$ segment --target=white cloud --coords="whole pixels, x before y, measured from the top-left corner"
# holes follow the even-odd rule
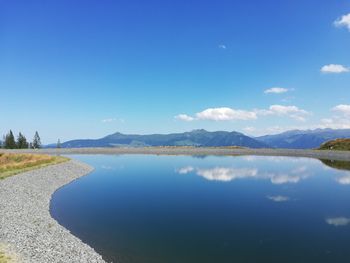
[[[320,128],[324,128],[343,129],[350,129],[350,105],[342,104],[336,106],[331,109],[335,114],[335,115],[329,118],[325,118],[321,119]]]
[[[350,116],[350,105],[349,105],[342,104],[338,105],[332,108],[332,111],[339,112],[337,113],[342,113],[342,114]]]
[[[227,107],[210,108],[206,109],[201,112],[196,113],[195,117],[190,116],[186,114],[180,114],[174,117],[177,119],[184,121],[205,120],[220,121],[243,120],[256,120],[259,115],[262,116],[274,115],[279,116],[286,116],[294,119],[298,121],[305,121],[306,119],[312,113],[305,111],[307,110],[300,109],[296,106],[272,105],[267,109],[256,109],[251,111],[247,110],[235,109]]]
[[[305,121],[306,117],[310,115],[310,113],[305,110],[301,109],[300,109],[296,106],[273,105],[272,105],[271,105],[268,110],[256,110],[257,114],[265,116],[268,115],[288,116],[289,117],[294,119],[298,121]]]
[[[301,124],[282,126],[277,125],[268,127],[264,127],[257,129],[256,127],[248,126],[243,128],[242,131],[255,136],[260,136],[268,134],[276,134],[284,132],[291,130],[298,130],[321,129],[329,128],[334,129],[350,129],[350,104],[340,104],[331,108],[330,111],[333,112],[333,116],[328,117],[319,119],[319,121],[311,124],[307,122]],[[312,113],[305,110],[301,109],[296,106],[271,105],[268,109],[256,109],[252,111],[256,113],[257,118],[260,118],[262,116],[285,116],[301,121],[305,121]]]
[[[220,108],[210,108],[196,114],[196,117],[201,120],[212,120],[219,121],[238,120],[253,120],[257,118],[256,113],[251,111],[239,110],[234,109],[226,107],[222,107]]]
[[[185,121],[202,120],[222,121],[239,120],[253,120],[257,118],[256,113],[252,111],[240,110],[238,110],[226,107],[220,107],[218,108],[210,108],[206,109],[201,112],[196,113],[195,117],[190,116],[186,114],[180,114],[174,117],[176,118],[176,119]]]
[[[326,65],[321,68],[321,72],[324,73],[342,73],[349,72],[350,70],[350,69],[342,65],[338,64],[328,64],[330,65]]]
[[[340,129],[350,129],[350,123],[348,119],[341,118],[335,117],[334,118],[324,119],[321,120],[321,128],[325,128]]]
[[[279,114],[285,115],[290,114],[306,114],[308,113],[304,110],[300,109],[299,108],[295,106],[291,106],[275,105],[271,105],[269,109],[274,113]]]
[[[227,46],[223,44],[221,44],[217,46],[221,49],[227,49]]]
[[[348,28],[349,32],[350,30],[350,13],[345,15],[344,15],[337,19],[334,23],[335,26],[339,27],[343,27],[343,26]]]
[[[119,119],[115,118],[105,118],[107,119],[102,119],[101,122],[104,123],[108,123],[117,122],[124,123],[125,121],[124,119],[120,118]]]
[[[263,92],[267,94],[271,93],[278,94],[279,94],[288,92],[288,89],[287,88],[277,87],[273,87],[268,89],[267,89]]]
[[[175,115],[175,119],[176,119],[189,122],[195,120],[194,118],[188,115],[184,114],[180,114],[176,116]]]
[[[350,120],[346,118],[344,118],[337,116],[333,116],[335,117],[321,119],[321,122],[318,128],[323,128],[340,129],[350,129]]]
[[[101,120],[101,122],[105,123],[109,123],[114,122],[118,119],[112,118],[109,118]]]
[[[247,133],[252,133],[256,131],[257,130],[253,127],[247,127],[243,128],[243,131]]]
[[[327,218],[326,221],[327,224],[338,227],[339,226],[345,226],[349,224],[350,224],[350,218],[342,217],[335,217],[333,218]]]
[[[278,195],[276,196],[267,196],[268,199],[271,200],[275,202],[284,202],[290,200],[289,197],[285,196]]]

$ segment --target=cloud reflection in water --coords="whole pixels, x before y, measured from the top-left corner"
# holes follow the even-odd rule
[[[194,173],[210,181],[215,181],[228,182],[239,179],[245,179],[250,178],[263,179],[270,180],[274,184],[298,183],[300,180],[305,179],[311,175],[306,166],[302,166],[295,168],[288,172],[281,172],[281,173],[266,171],[261,171],[257,168],[245,168],[225,167],[203,168],[198,168],[191,166],[187,166],[177,169],[177,173],[182,174]]]
[[[267,200],[268,199],[275,202],[285,202],[290,200],[290,198],[286,196],[276,195],[278,196],[267,196]]]
[[[346,175],[338,177],[335,179],[339,184],[346,185],[350,185],[350,173],[349,173]]]
[[[342,217],[335,217],[333,218],[327,218],[326,221],[327,224],[338,227],[339,226],[345,226],[349,224],[350,224],[350,218]]]
[[[258,173],[258,169],[240,168],[233,168],[215,167],[217,168],[209,169],[197,169],[196,171],[197,175],[201,176],[206,179],[212,181],[219,181],[228,182],[236,179],[243,178],[252,177],[256,177]]]

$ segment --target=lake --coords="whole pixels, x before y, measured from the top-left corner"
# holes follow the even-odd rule
[[[103,256],[107,262],[135,263],[216,263],[301,262],[350,262],[350,172],[342,169],[350,168],[350,163],[305,158],[242,156],[167,156],[145,155],[75,155],[71,157],[96,167],[92,173],[73,182],[58,190],[53,196],[51,204],[51,214],[61,224]]]

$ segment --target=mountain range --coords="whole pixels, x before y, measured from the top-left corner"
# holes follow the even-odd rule
[[[293,130],[274,135],[268,135],[257,137],[255,139],[268,145],[273,148],[301,149],[305,149],[318,148],[321,144],[330,140],[341,138],[350,138],[350,129],[317,129],[313,130]]]
[[[118,132],[99,139],[81,139],[68,141],[61,144],[61,147],[66,148],[97,147],[131,147],[154,146],[186,146],[207,147],[236,146],[252,148],[277,148],[300,149],[306,149],[317,148],[323,143],[329,140],[340,138],[350,138],[350,129],[343,129],[339,130],[329,129],[303,130],[293,130],[274,135],[268,135],[257,137],[250,137],[238,132],[217,131],[211,132],[201,129],[188,132],[167,134],[152,134],[148,135],[124,134]],[[55,145],[50,145],[47,147],[55,147]]]
[[[132,147],[153,146],[199,146],[203,147],[224,146],[238,146],[254,148],[265,148],[269,146],[262,142],[238,132],[231,132],[223,131],[209,132],[205,130],[194,130],[190,132],[166,134],[136,135],[127,135],[118,132],[99,139],[76,140],[68,141],[62,144],[61,147],[73,148],[86,147],[105,147],[128,146]]]

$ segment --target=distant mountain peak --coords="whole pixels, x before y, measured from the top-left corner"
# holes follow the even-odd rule
[[[323,129],[319,128],[318,129],[308,130],[292,130],[284,132],[279,134],[262,136],[254,138],[269,145],[272,147],[277,148],[305,149],[318,148],[323,143],[327,141],[336,139],[341,138],[350,138],[350,129],[333,129],[327,128]]]

